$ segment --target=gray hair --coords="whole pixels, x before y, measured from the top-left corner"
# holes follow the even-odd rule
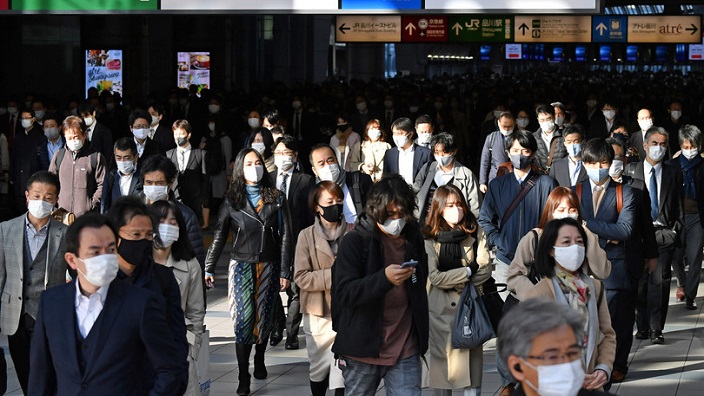
[[[569,307],[550,300],[537,298],[523,301],[502,318],[499,326],[497,340],[497,349],[501,361],[507,364],[509,356],[513,355],[524,358],[530,353],[533,340],[540,335],[566,325],[572,328],[577,340],[581,340],[584,329],[584,321],[576,312]]]
[[[681,146],[688,141],[694,146],[700,149],[702,148],[702,134],[701,130],[697,127],[693,125],[685,125],[678,131],[679,145]]]
[[[508,111],[504,111],[503,113],[502,111],[497,119],[498,120],[504,118],[515,121],[515,117],[512,112]]]
[[[649,138],[654,134],[658,134],[663,135],[666,139],[669,144],[669,134],[664,128],[655,126],[651,126],[646,132],[645,136],[644,137],[644,142],[648,142]]]

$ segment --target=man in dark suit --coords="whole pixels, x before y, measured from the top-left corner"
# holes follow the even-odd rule
[[[6,296],[0,310],[0,328],[3,334],[8,335],[9,347],[19,382],[25,394],[27,393],[30,367],[30,344],[38,311],[39,298],[41,293],[48,288],[60,285],[65,283],[66,264],[64,257],[66,248],[63,240],[67,227],[49,216],[58,199],[59,189],[59,180],[57,176],[47,171],[39,171],[30,177],[25,194],[29,209],[27,213],[0,224],[0,245],[4,247],[0,253],[0,286],[2,295]]]
[[[47,140],[40,125],[36,121],[33,110],[27,108],[20,110],[20,125],[15,134],[11,152],[12,155],[10,175],[18,211],[23,212],[27,209],[25,194],[27,182],[31,175],[38,171],[48,169],[50,160],[48,156]]]
[[[637,127],[631,128],[634,132],[631,135],[631,146],[637,150],[640,160],[643,161],[647,157],[647,153],[644,147],[645,135],[648,129],[653,126],[654,119],[650,110],[645,108],[638,110],[637,117]]]
[[[91,148],[91,152],[99,152],[103,154],[104,158],[108,159],[112,157],[113,141],[112,133],[109,128],[97,122],[96,115],[97,112],[95,106],[88,102],[84,102],[80,105],[79,112],[87,127],[86,136]]]
[[[104,180],[101,204],[101,213],[106,213],[110,208],[113,202],[123,196],[132,195],[138,195],[141,190],[141,186],[139,182],[139,172],[137,146],[132,138],[124,137],[117,140],[114,146],[114,160],[115,168],[107,172]]]
[[[576,124],[566,126],[563,132],[564,143],[568,156],[558,160],[553,163],[549,172],[549,176],[554,178],[560,186],[570,187],[588,180],[587,174],[581,159],[582,142],[584,141],[584,133],[581,125]]]
[[[426,163],[430,162],[433,158],[431,151],[414,143],[414,135],[415,133],[414,124],[409,118],[403,117],[394,121],[391,128],[393,135],[393,140],[396,147],[387,150],[384,159],[383,175],[396,173],[401,175],[408,184],[413,185],[416,177],[419,171]]]
[[[168,151],[176,147],[169,121],[164,119],[164,106],[158,103],[155,103],[148,107],[148,111],[151,117],[151,127],[152,131],[150,134],[150,138],[160,146],[163,151]],[[163,121],[165,125],[161,125]]]
[[[294,168],[298,158],[298,141],[294,136],[286,135],[276,140],[274,149],[275,163],[278,170],[269,174],[276,187],[283,191],[286,196],[290,209],[293,240],[295,244],[301,230],[313,224],[312,214],[308,208],[308,199],[314,183],[313,177]],[[299,349],[298,334],[302,317],[300,309],[299,287],[291,281],[289,286],[286,290],[288,297],[288,316],[284,317],[283,307],[278,297],[275,308],[275,321],[274,328],[271,338],[271,342],[280,341],[283,336],[283,325],[285,320],[287,339],[286,337],[285,349]]]
[[[166,153],[166,157],[170,159],[178,169],[178,174],[176,191],[178,192],[178,198],[196,214],[201,217],[203,213],[203,208],[208,202],[208,194],[210,189],[209,180],[206,169],[204,152],[201,149],[192,147],[190,142],[193,132],[191,124],[186,120],[178,120],[174,125],[173,131],[175,140],[177,140],[177,148],[171,150]]]
[[[602,106],[600,113],[595,113],[592,117],[589,126],[589,131],[587,135],[588,138],[605,138],[609,136],[609,133],[614,124],[621,119],[618,113],[618,107],[615,102],[605,101]]]
[[[664,162],[667,153],[669,134],[662,127],[650,127],[645,134],[645,142],[642,146],[646,152],[645,160],[634,164],[630,164],[627,172],[632,178],[631,186],[635,189],[648,192],[650,199],[651,217],[655,232],[659,256],[655,267],[650,267],[640,280],[638,295],[636,323],[638,330],[636,337],[641,339],[649,337],[654,344],[664,344],[663,330],[666,319],[669,302],[669,293],[671,274],[671,265],[675,247],[680,244],[679,237],[684,227],[682,177],[680,170]]]
[[[31,366],[29,394],[76,394],[135,395],[139,394],[166,395],[181,394],[185,388],[182,376],[184,362],[180,361],[175,343],[171,337],[164,337],[169,331],[163,309],[153,292],[115,279],[118,271],[117,244],[117,231],[109,220],[96,214],[88,214],[76,219],[66,234],[66,262],[79,273],[74,281],[51,289],[42,295],[31,350]],[[154,370],[143,370],[146,365]]]
[[[151,115],[146,111],[138,109],[131,112],[128,120],[130,129],[134,138],[134,143],[136,144],[137,152],[139,158],[138,165],[143,164],[143,159],[153,155],[159,155],[164,156],[165,152],[160,144],[150,138],[149,135],[151,132]],[[174,142],[173,133],[171,133],[171,141]]]

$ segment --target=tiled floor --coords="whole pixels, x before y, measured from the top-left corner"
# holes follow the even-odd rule
[[[665,345],[651,345],[649,341],[635,340],[632,350],[630,371],[623,384],[617,384],[611,389],[612,393],[627,396],[692,396],[704,394],[704,319],[701,308],[704,302],[701,298],[697,301],[700,308],[696,311],[686,311],[683,303],[676,302],[672,297],[665,334],[666,341]],[[232,324],[228,313],[224,275],[218,275],[217,288],[208,292],[209,306],[205,322],[210,332],[210,372],[212,382],[210,396],[234,395],[237,385],[237,370]],[[301,349],[293,351],[285,349],[283,343],[268,349],[266,359],[269,376],[265,381],[252,378],[252,395],[285,395],[290,396],[309,395],[308,367],[304,336],[300,334]],[[482,395],[494,395],[499,386],[499,379],[495,366],[495,345],[493,339],[484,348],[484,372]],[[10,356],[5,347],[8,366],[8,395],[21,395]],[[3,337],[0,344],[6,347],[7,339]],[[423,395],[432,395],[431,390],[424,390]],[[383,387],[376,394],[385,395]],[[218,273],[224,272],[224,268],[219,268]],[[455,395],[462,395],[457,390]]]

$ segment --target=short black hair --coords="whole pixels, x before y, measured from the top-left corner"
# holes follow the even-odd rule
[[[35,113],[34,110],[28,107],[24,107],[19,110],[18,114],[20,117],[22,113],[28,113],[32,116],[30,117],[35,117]]]
[[[165,110],[164,105],[160,102],[154,102],[153,104],[149,105],[147,109],[150,107],[154,109],[155,112],[159,115],[163,115]]]
[[[159,171],[163,173],[167,181],[170,185],[175,179],[178,172],[177,168],[171,160],[164,157],[160,155],[152,155],[147,157],[146,157],[141,167],[141,174],[143,178],[145,174],[157,171]]]
[[[79,108],[79,115],[86,114],[92,114],[96,111],[95,106],[88,101],[85,101],[80,103]]]
[[[138,154],[136,143],[135,143],[133,138],[123,137],[117,140],[114,145],[114,151],[117,150],[123,151],[130,150],[133,156],[137,156]]]
[[[392,133],[394,128],[401,130],[402,130],[408,133],[412,133],[416,131],[415,130],[414,123],[407,117],[401,117],[399,118],[398,118],[392,123],[390,128]]]
[[[587,141],[582,147],[582,151],[581,158],[584,163],[590,163],[613,162],[614,157],[615,155],[612,146],[602,138],[594,138]]]
[[[315,168],[315,166],[313,163],[312,158],[312,154],[316,151],[320,150],[321,149],[326,149],[330,150],[335,156],[335,152],[334,150],[329,144],[325,143],[320,143],[315,145],[310,149],[309,156],[309,162],[312,167]]]
[[[274,125],[278,125],[280,120],[279,119],[279,114],[278,110],[274,109],[270,109],[264,113],[263,118],[266,118],[270,124]]]
[[[626,154],[628,150],[628,149],[625,143],[620,139],[612,137],[610,137],[606,139],[606,143],[607,143],[612,146],[617,145],[623,149],[624,153],[624,158]],[[615,153],[614,156],[615,158]]]
[[[451,134],[446,132],[442,132],[433,136],[430,141],[430,146],[431,150],[434,150],[437,144],[443,144],[445,153],[451,152],[457,149],[457,146],[454,138]]]
[[[549,105],[542,104],[537,106],[536,111],[536,116],[540,114],[548,114],[554,117],[555,116],[555,112],[554,107]]]
[[[60,191],[60,180],[58,175],[50,172],[42,170],[44,171],[38,171],[31,175],[28,180],[26,185],[26,189],[28,192],[34,182],[41,183],[52,185],[56,187],[57,195]]]
[[[573,226],[577,228],[582,238],[585,249],[587,248],[587,236],[585,230],[578,221],[568,217],[569,218],[557,219],[552,220],[546,224],[539,239],[537,249],[535,255],[535,268],[537,273],[542,277],[553,277],[555,274],[555,258],[550,254],[555,245],[559,231],[564,226]]]
[[[135,121],[140,118],[147,120],[147,121],[151,126],[151,123],[152,119],[150,114],[146,111],[141,109],[137,109],[132,111],[129,115],[128,120],[129,126],[131,127],[133,126]]]
[[[68,228],[64,237],[67,252],[77,255],[80,247],[80,233],[85,228],[99,229],[106,225],[113,233],[117,242],[118,238],[118,231],[113,221],[109,217],[95,213],[87,213],[78,217]]]
[[[509,149],[513,146],[514,142],[518,141],[519,145],[522,147],[530,150],[533,155],[537,152],[537,142],[533,134],[527,131],[522,130],[518,130],[509,136],[507,145],[507,149]]]
[[[50,112],[43,118],[42,123],[42,125],[45,121],[50,120],[54,120],[59,128],[60,128],[62,123],[63,117],[62,117],[56,112]]]
[[[107,213],[107,215],[114,223],[118,230],[123,226],[129,223],[135,216],[146,216],[150,218],[153,227],[156,228],[156,223],[152,214],[149,210],[146,204],[137,197],[128,195],[121,197],[114,202]]]
[[[272,148],[274,144],[274,140],[272,134],[270,130],[264,127],[259,127],[253,130],[252,130],[249,136],[247,148],[251,148],[255,138],[257,134],[260,134],[262,138],[265,150],[262,154],[262,158],[266,159],[270,158],[273,154]]]
[[[377,182],[373,184],[370,190],[365,208],[365,211],[372,221],[379,223],[384,223],[388,217],[386,210],[386,206],[391,203],[395,203],[398,207],[403,218],[408,222],[415,220],[414,213],[417,207],[416,200],[416,194],[411,186],[397,173],[385,175]]]
[[[276,146],[278,146],[278,144],[283,143],[286,148],[295,152],[296,153],[298,153],[299,149],[298,139],[290,135],[285,134],[277,139],[272,148],[272,151],[275,151]]]
[[[434,127],[432,119],[429,115],[425,114],[422,114],[417,117],[415,121],[415,127],[417,128],[418,125],[426,123],[431,125],[431,127]]]
[[[572,124],[566,126],[563,131],[562,134],[563,137],[567,137],[568,135],[575,134],[579,134],[581,139],[585,138],[584,137],[584,131],[583,127],[579,124]]]

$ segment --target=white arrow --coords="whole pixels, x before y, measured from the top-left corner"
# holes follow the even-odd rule
[[[598,30],[601,37],[602,36],[603,36],[605,30],[609,30],[608,29],[603,23],[599,23],[601,24],[597,25],[596,30]]]
[[[455,30],[456,37],[457,35],[458,37],[460,29],[461,30],[463,30],[462,26],[457,22],[456,24],[452,26],[452,29]]]
[[[404,29],[408,31],[408,34],[412,36],[413,32],[414,28],[415,29],[417,28],[410,22],[409,22]]]

